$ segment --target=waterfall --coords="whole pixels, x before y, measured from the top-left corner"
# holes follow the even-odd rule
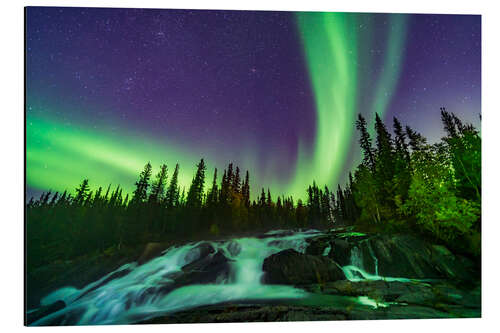
[[[373,251],[370,241],[368,240],[359,243],[361,244],[366,242],[370,255],[374,262],[374,266],[375,274],[368,273],[364,268],[363,261],[363,257],[362,252],[358,246],[353,247],[350,252],[350,261],[349,265],[343,266],[342,269],[346,277],[349,281],[356,282],[366,280],[384,280],[389,282],[396,281],[402,282],[419,281],[423,281],[421,280],[412,279],[406,278],[394,277],[380,276],[378,273],[378,260]]]
[[[368,249],[371,256],[374,262],[375,277],[376,276],[378,276],[378,260],[375,255],[371,245],[371,242],[369,241],[367,241],[368,245]]]
[[[205,305],[217,304],[222,302],[244,300],[265,300],[302,298],[308,295],[304,290],[285,285],[266,285],[261,282],[264,273],[262,269],[264,259],[273,254],[286,249],[294,249],[304,254],[307,244],[306,239],[318,235],[318,231],[305,231],[292,234],[276,232],[270,233],[264,238],[243,238],[220,242],[204,242],[192,243],[177,247],[172,247],[163,252],[161,256],[141,265],[134,262],[123,266],[81,289],[70,287],[60,288],[42,299],[42,305],[47,305],[59,300],[64,300],[66,307],[37,321],[32,325],[46,325],[57,319],[61,324],[72,325],[118,324],[132,323],[175,312]],[[202,254],[201,248],[208,245],[214,250],[207,256],[213,256],[217,253],[222,253],[229,261],[230,270],[229,279],[217,279],[215,284],[191,284],[182,286],[166,292],[164,288],[174,285],[174,281],[184,274],[183,267],[198,260]]]
[[[356,246],[354,246],[351,250],[350,260],[350,264],[357,267],[361,269],[363,269],[363,259],[361,250]]]

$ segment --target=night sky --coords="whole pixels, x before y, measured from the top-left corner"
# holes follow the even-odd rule
[[[177,161],[181,166],[180,185],[189,186],[197,162],[203,156],[208,163],[207,184],[211,181],[214,166],[222,169],[231,161],[250,173],[254,198],[262,185],[275,193],[304,197],[306,188],[313,181],[331,187],[344,183],[348,172],[360,159],[354,120],[360,112],[372,123],[376,111],[390,124],[394,115],[433,141],[443,136],[438,109],[443,106],[479,128],[481,101],[481,17],[465,15],[426,15],[164,10],[28,7],[26,15],[26,147],[28,196],[44,190],[73,190],[83,178],[89,178],[92,187],[121,184],[126,190],[130,190],[144,164],[150,160],[156,171],[161,163],[167,163],[171,175]]]

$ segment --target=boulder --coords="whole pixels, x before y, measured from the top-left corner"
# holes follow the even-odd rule
[[[340,239],[336,239],[331,242],[331,251],[330,251],[328,256],[333,260],[342,266],[345,266],[350,264],[350,256],[351,246],[347,240],[339,238]]]
[[[205,259],[211,254],[215,253],[215,249],[214,248],[211,244],[207,242],[203,242],[188,252],[185,258],[186,263],[191,263]]]
[[[230,269],[229,259],[225,257],[223,253],[219,251],[215,253],[211,253],[192,262],[184,266],[180,272],[176,272],[168,276],[172,281],[166,283],[161,287],[159,288],[158,293],[165,294],[173,290],[183,286],[195,284],[223,283],[224,281],[229,279]]]
[[[296,285],[327,282],[341,280],[345,279],[345,275],[341,268],[337,263],[330,259],[322,256],[314,256],[300,253],[292,249],[288,249],[272,255],[264,260],[263,266],[265,283],[274,284],[289,284]]]

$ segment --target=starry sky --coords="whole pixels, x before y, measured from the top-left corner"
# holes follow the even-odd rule
[[[129,192],[145,162],[151,161],[156,171],[161,163],[167,163],[170,173],[179,162],[181,186],[189,186],[197,163],[202,156],[208,163],[207,179],[211,179],[214,167],[222,169],[231,161],[250,173],[254,197],[261,187],[270,188],[273,193],[304,197],[307,186],[313,182],[331,187],[345,183],[347,173],[361,160],[354,121],[357,114],[362,113],[372,125],[375,111],[390,125],[394,116],[422,133],[432,142],[443,136],[438,110],[442,105],[479,129],[481,102],[481,17],[472,15],[443,15],[294,12],[176,10],[89,8],[27,7],[26,12],[26,177],[28,197],[49,189],[53,191],[73,190],[83,178],[89,178],[92,187],[120,184]]]

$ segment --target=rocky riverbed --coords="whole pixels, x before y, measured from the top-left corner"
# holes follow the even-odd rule
[[[33,325],[52,325],[219,322],[274,321],[427,318],[481,317],[480,265],[477,258],[469,258],[453,253],[444,246],[430,243],[414,236],[365,234],[343,229],[326,231],[274,231],[260,236],[191,243],[182,245],[150,244],[139,255],[96,261],[91,275],[83,266],[55,277],[32,296],[28,304],[27,323]]]

